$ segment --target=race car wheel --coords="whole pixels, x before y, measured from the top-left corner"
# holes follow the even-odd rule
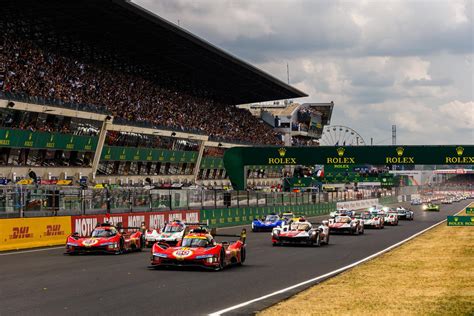
[[[364,234],[364,227],[363,224],[360,228],[360,234]]]
[[[330,234],[327,234],[326,239],[326,245],[329,244],[330,236]]]
[[[119,245],[119,250],[117,254],[120,254],[125,252],[125,242],[123,238],[123,236],[120,240]]]
[[[320,234],[318,233],[314,242],[313,243],[314,246],[319,247],[321,246]]]
[[[246,256],[246,250],[244,246],[241,250],[240,257],[240,265],[241,265],[245,262]]]
[[[357,226],[352,232],[353,235],[359,235],[359,229]]]
[[[225,252],[222,250],[219,257],[219,265],[218,270],[222,270],[225,266]]]
[[[145,237],[142,235],[140,239],[140,248],[139,246],[138,251],[142,251],[145,246],[146,242]]]

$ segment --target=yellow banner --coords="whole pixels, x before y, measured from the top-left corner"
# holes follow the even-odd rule
[[[0,251],[11,250],[58,245],[64,245],[66,241],[66,237],[71,233],[71,216],[59,216],[57,217],[42,217],[30,218],[4,219],[0,220]]]

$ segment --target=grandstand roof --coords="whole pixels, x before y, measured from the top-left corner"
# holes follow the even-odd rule
[[[11,18],[20,18],[46,34],[45,40],[63,52],[78,50],[83,43],[85,47],[96,47],[98,51],[110,52],[124,60],[147,68],[151,73],[158,74],[161,78],[168,77],[191,90],[209,91],[210,97],[228,104],[239,104],[279,99],[286,99],[307,96],[304,92],[294,88],[202,39],[127,0],[50,0],[46,1],[36,0],[4,0],[2,4],[2,15]]]

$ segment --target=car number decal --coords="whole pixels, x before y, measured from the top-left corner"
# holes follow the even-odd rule
[[[97,239],[89,238],[91,239],[87,239],[83,241],[83,245],[87,247],[93,246],[94,245],[98,243],[100,241]]]
[[[180,249],[173,252],[173,255],[178,259],[183,259],[192,255],[193,253],[194,252],[188,249],[184,248],[182,249]]]

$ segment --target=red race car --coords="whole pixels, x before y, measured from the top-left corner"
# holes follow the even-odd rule
[[[125,252],[134,250],[139,251],[144,247],[144,236],[142,232],[145,227],[123,227],[119,224],[116,226],[107,223],[98,224],[92,232],[91,236],[85,237],[80,236],[76,233],[68,236],[66,246],[66,254],[97,253],[101,253],[120,254]]]
[[[164,242],[158,242],[153,245],[151,253],[151,268],[175,266],[190,266],[201,267],[217,271],[231,265],[240,265],[244,263],[246,255],[246,246],[245,242],[246,236],[246,229],[242,230],[241,235],[220,235],[212,234],[208,228],[202,227],[191,230],[174,248]],[[214,236],[240,237],[237,241],[229,242],[216,242]]]

